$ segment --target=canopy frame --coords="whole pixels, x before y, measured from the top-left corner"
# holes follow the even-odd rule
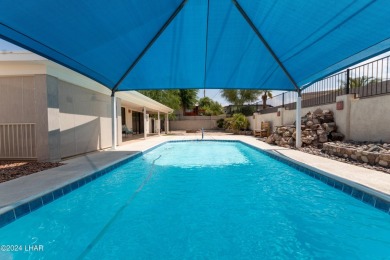
[[[112,89],[112,93],[116,92],[119,86],[127,76],[133,69],[147,52],[150,48],[161,35],[169,25],[181,11],[187,2],[189,0],[183,0],[182,2],[176,9],[170,17],[164,24],[156,34],[146,46],[143,50],[134,61],[127,70],[122,76]]]
[[[297,93],[296,110],[296,148],[301,148],[301,90],[294,79],[286,68],[277,56],[276,54],[261,33],[254,24],[253,22],[241,6],[236,0],[232,0],[234,4],[238,10],[247,22],[252,29],[274,59],[285,74],[295,88]]]
[[[261,33],[254,24],[253,22],[241,6],[237,1],[238,0],[232,0],[234,4],[238,10],[250,26],[257,36],[280,67],[291,82],[297,91],[300,91],[300,89],[296,82],[283,64],[277,56],[271,47]]]

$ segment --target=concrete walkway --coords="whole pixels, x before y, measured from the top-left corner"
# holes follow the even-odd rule
[[[201,133],[191,134],[187,134],[180,132],[173,135],[152,136],[146,140],[142,139],[136,139],[124,143],[114,151],[109,150],[96,152],[63,161],[65,165],[2,183],[0,183],[0,212],[23,203],[33,198],[44,194],[84,177],[135,154],[146,150],[164,142],[172,140],[188,140],[201,139]],[[370,188],[385,196],[390,196],[390,174],[384,173],[340,162],[290,149],[269,145],[256,139],[252,136],[244,136],[213,132],[205,133],[204,139],[209,140],[239,140],[253,146],[266,150],[280,154],[296,161],[323,171],[327,175],[346,182],[349,184]]]

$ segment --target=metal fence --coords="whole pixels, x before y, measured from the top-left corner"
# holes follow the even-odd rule
[[[315,106],[323,104],[327,104],[336,102],[336,97],[345,94],[356,94],[357,97],[362,98],[372,97],[377,95],[390,94],[390,56],[366,63],[333,75],[314,83],[302,91],[302,107],[306,107]],[[296,109],[296,104],[297,96],[296,92],[285,92],[269,99],[267,103],[273,107],[259,111],[263,114],[276,112],[278,108],[283,107],[287,109]]]
[[[224,108],[225,110],[225,115],[226,113],[229,117],[230,116],[236,113],[240,113],[246,115],[244,116],[249,116],[254,115],[252,114],[261,110],[262,106],[261,104],[256,104],[254,105],[230,105]]]
[[[378,60],[358,66],[349,70],[349,87],[350,93],[355,93],[361,98],[379,95],[386,94],[390,93],[390,67],[389,69],[390,56],[387,56]]]

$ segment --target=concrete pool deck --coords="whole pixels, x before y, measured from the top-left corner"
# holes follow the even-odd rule
[[[178,140],[192,140],[201,139],[201,133],[191,134],[178,133],[171,135],[153,136],[145,140],[141,139],[132,140],[124,143],[114,151],[110,150],[100,151],[62,161],[65,165],[2,183],[0,183],[0,213],[49,192],[114,164],[137,153],[145,151],[157,145],[167,141]],[[385,197],[390,198],[390,174],[372,170],[305,153],[299,151],[281,147],[268,145],[252,136],[245,136],[214,132],[205,132],[204,140],[237,140],[261,149],[284,156],[297,162],[317,169],[324,172],[329,176],[334,177],[339,180],[343,180],[363,188],[367,187],[377,192]]]

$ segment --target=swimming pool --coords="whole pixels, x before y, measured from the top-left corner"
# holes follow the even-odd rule
[[[323,258],[341,259],[348,258],[387,258],[390,252],[390,216],[385,213],[319,181],[296,169],[242,143],[201,141],[197,142],[179,142],[167,143],[143,155],[136,158],[105,175],[0,229],[0,245],[9,245],[0,250],[0,259],[37,259],[41,258],[54,259],[64,255],[69,259],[79,258],[94,259],[178,259],[192,258],[218,259]]]

